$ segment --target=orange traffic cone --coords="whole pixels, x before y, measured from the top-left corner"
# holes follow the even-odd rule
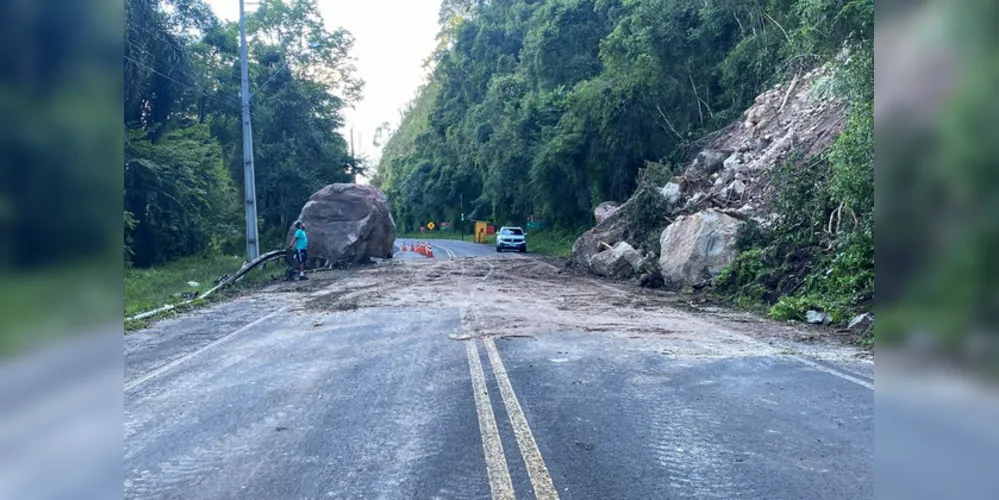
[[[432,244],[428,243],[426,256],[429,258],[434,258]]]
[[[401,248],[402,253],[403,252],[407,252],[407,244],[405,243],[404,242]]]

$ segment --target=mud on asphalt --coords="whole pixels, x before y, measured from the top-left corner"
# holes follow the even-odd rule
[[[564,332],[583,332],[634,339],[669,340],[672,355],[710,356],[803,355],[834,361],[873,359],[869,351],[852,346],[830,329],[775,322],[752,314],[701,302],[687,294],[641,289],[629,283],[613,282],[573,275],[553,260],[501,256],[410,261],[380,261],[374,264],[310,274],[310,281],[279,282],[263,286],[259,293],[281,295],[295,314],[346,314],[358,308],[459,308],[470,330],[451,338],[490,336],[511,339],[525,339]]]

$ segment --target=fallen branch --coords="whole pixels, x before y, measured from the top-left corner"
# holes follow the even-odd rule
[[[835,210],[830,213],[830,214],[825,231],[825,233],[831,237],[832,235],[832,227],[835,214]]]
[[[826,232],[831,238],[835,238],[837,234],[838,235],[841,222],[841,217],[845,202],[841,202],[837,209],[831,212],[829,218],[827,225]],[[833,222],[835,218],[836,221],[835,228]]]
[[[157,309],[139,314],[133,316],[126,319],[126,321],[137,320],[144,319],[155,315],[164,312],[171,310],[179,306],[189,304],[187,303],[193,302],[194,299],[189,299],[191,300],[184,301],[178,304],[174,304],[166,305]]]
[[[787,91],[784,96],[780,106],[777,111],[778,114],[783,111],[790,97],[799,81],[800,71],[799,71],[792,80]]]
[[[657,103],[656,107],[660,115],[668,126],[671,131],[682,141],[683,139],[682,135],[678,132],[668,119],[664,113],[659,105]]]
[[[835,231],[836,235],[840,234],[841,222],[842,214],[845,203],[846,202],[841,202],[841,203],[837,210],[837,219]]]
[[[717,211],[724,214],[728,215],[741,221],[744,221],[750,218],[750,215],[744,212],[739,212],[738,210],[727,208],[724,208]]]
[[[206,292],[200,298],[204,298],[211,294],[217,290],[227,286],[240,279],[250,271],[270,261],[284,256],[286,252],[285,250],[275,250],[262,255],[253,261],[246,265],[235,274],[227,280],[222,281],[222,282]]]
[[[242,268],[232,276],[222,281],[214,287],[197,297],[183,301],[179,303],[165,305],[157,309],[145,312],[126,318],[125,321],[139,320],[151,317],[163,312],[169,311],[181,306],[187,305],[199,300],[203,300],[216,291],[220,289],[228,286],[241,278],[250,271],[265,263],[285,255],[285,250],[275,250],[262,255]]]
[[[688,76],[690,80],[694,94],[695,98],[695,103],[697,104],[700,122],[703,127],[704,121],[703,115],[701,111],[701,100],[698,95],[696,87],[691,75],[688,72]]]
[[[765,12],[761,13],[769,20],[775,24],[783,33],[787,40],[789,44],[793,44],[789,36],[787,31],[774,19],[768,14]]]

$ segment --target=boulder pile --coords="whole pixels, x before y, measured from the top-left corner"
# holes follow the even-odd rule
[[[774,168],[791,161],[804,161],[823,152],[845,126],[844,104],[833,97],[830,91],[831,77],[827,65],[797,76],[761,94],[740,120],[723,130],[703,149],[695,154],[684,172],[659,189],[662,199],[664,228],[659,239],[659,248],[645,248],[649,254],[658,252],[658,260],[642,257],[642,241],[629,241],[629,214],[642,212],[626,209],[638,200],[634,197],[621,204],[605,202],[595,208],[596,226],[582,235],[574,244],[570,265],[598,275],[627,278],[648,270],[630,264],[634,261],[658,263],[658,272],[665,284],[674,287],[690,286],[714,278],[738,256],[737,235],[742,222],[751,219],[766,227],[777,221],[769,209],[777,194],[768,179]],[[634,254],[623,248],[624,243]]]

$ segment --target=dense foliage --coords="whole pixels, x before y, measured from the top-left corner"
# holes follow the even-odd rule
[[[383,153],[378,180],[393,199],[398,223],[410,230],[427,219],[456,219],[461,198],[474,217],[504,223],[522,223],[530,215],[542,216],[562,228],[572,229],[592,225],[592,207],[605,200],[622,201],[635,194],[634,208],[658,213],[655,190],[641,188],[643,172],[667,172],[664,165],[679,165],[706,142],[705,137],[737,119],[760,92],[808,68],[836,60],[834,91],[849,103],[849,125],[827,154],[807,162],[793,161],[775,171],[773,181],[781,193],[775,207],[780,223],[770,231],[747,226],[742,259],[720,280],[718,291],[747,305],[780,305],[771,311],[777,317],[798,317],[806,307],[828,310],[839,321],[852,311],[869,307],[873,296],[873,0],[761,0],[692,2],[677,0],[500,0],[489,2],[446,1],[442,11],[442,43],[431,80],[417,97]],[[656,227],[662,214],[644,212],[633,217],[638,226]],[[657,241],[657,235],[635,228],[636,245]]]
[[[473,216],[501,223],[521,223],[529,215],[542,216],[560,227],[577,228],[592,222],[591,207],[605,200],[624,201],[636,188],[638,171],[650,160],[669,164],[686,157],[706,134],[725,125],[742,112],[762,89],[822,59],[810,46],[819,43],[806,33],[806,19],[812,28],[843,7],[844,1],[767,0],[690,2],[677,0],[500,0],[489,2],[449,0],[442,6],[441,48],[437,51],[432,79],[416,98],[382,156],[379,180],[394,201],[398,222],[408,229],[429,218],[456,219],[462,197]],[[839,36],[824,30],[821,36]]]
[[[219,21],[202,0],[129,0],[125,1],[124,80],[125,169],[124,176],[126,262],[147,266],[209,250],[227,249],[239,254],[243,240],[243,169],[238,24]],[[314,0],[264,0],[247,19],[258,213],[263,247],[279,245],[285,231],[309,195],[327,183],[351,181],[358,164],[350,157],[346,141],[336,130],[342,126],[341,110],[360,96],[361,82],[355,78],[350,51],[353,42],[349,32],[326,30]]]
[[[836,91],[849,105],[849,119],[846,129],[834,142],[828,154],[806,162],[792,160],[774,170],[770,182],[777,187],[779,194],[774,207],[779,221],[775,228],[762,232],[755,224],[744,227],[741,241],[744,250],[739,259],[719,280],[717,290],[746,306],[767,305],[773,318],[803,320],[808,309],[827,312],[835,322],[847,322],[857,311],[870,311],[874,298],[874,110],[873,1],[858,0],[846,2],[805,1],[799,10],[804,22],[800,36],[810,50],[824,58],[841,55],[836,68]]]

